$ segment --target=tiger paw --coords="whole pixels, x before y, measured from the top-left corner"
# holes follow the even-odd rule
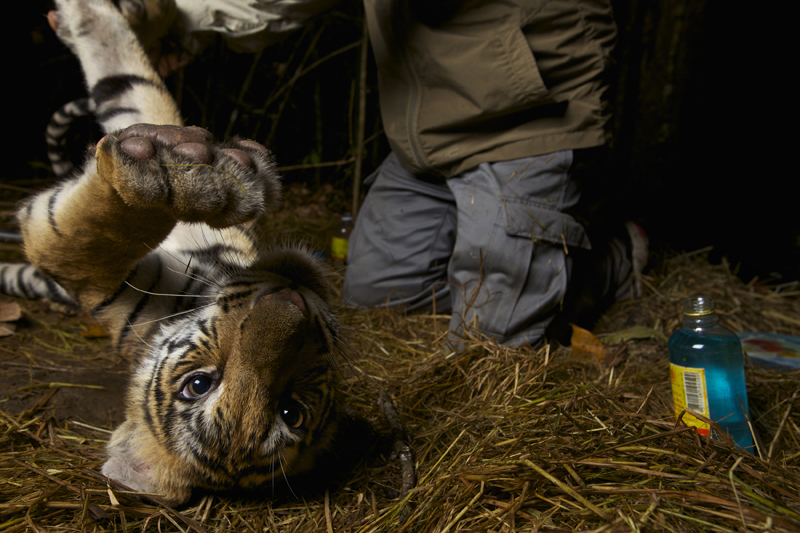
[[[225,227],[250,221],[276,204],[279,197],[279,182],[269,150],[254,141],[235,139],[228,143],[217,143],[208,131],[198,127],[160,126],[145,124],[135,124],[114,135],[105,136],[98,144],[95,157],[99,175],[112,186],[127,205],[142,209],[164,209],[177,220],[188,222],[204,222],[213,227]]]
[[[109,0],[55,0],[56,10],[47,12],[47,19],[50,26],[56,33],[59,39],[75,53],[79,54],[79,40],[90,41],[94,39],[100,41],[103,36],[113,33],[120,22],[126,24],[118,9]]]

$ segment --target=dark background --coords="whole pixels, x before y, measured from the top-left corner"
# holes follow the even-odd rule
[[[800,218],[798,212],[797,170],[793,167],[795,110],[789,49],[791,33],[781,30],[791,21],[779,13],[741,12],[729,3],[702,0],[614,1],[620,35],[616,51],[614,141],[612,147],[613,170],[600,187],[629,218],[639,221],[648,231],[654,251],[689,251],[712,246],[711,259],[719,262],[724,256],[743,279],[777,283],[800,279]],[[183,71],[167,79],[189,124],[204,125],[220,137],[236,133],[265,143],[276,154],[279,166],[292,167],[345,160],[345,164],[282,171],[285,183],[305,183],[312,190],[329,183],[335,187],[328,201],[335,211],[347,209],[351,197],[358,89],[359,47],[354,45],[292,81],[293,75],[313,63],[360,40],[362,33],[361,7],[357,0],[344,0],[337,10],[258,55],[232,53],[220,39]],[[6,54],[16,59],[15,50],[22,50],[21,77],[9,72],[18,95],[10,102],[9,118],[6,148],[13,161],[2,177],[5,184],[32,187],[52,181],[45,154],[44,131],[51,113],[65,102],[85,95],[78,64],[50,31],[44,16],[50,5],[43,1],[24,3],[9,35],[22,34],[8,42]],[[389,150],[381,131],[375,83],[375,67],[369,60],[364,176],[378,164]],[[87,126],[75,129],[77,154],[97,135]]]

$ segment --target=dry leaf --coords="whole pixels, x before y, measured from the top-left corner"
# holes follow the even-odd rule
[[[605,347],[602,343],[595,335],[588,331],[573,324],[571,324],[573,331],[571,338],[571,344],[573,352],[573,356],[578,359],[587,360],[594,360],[600,362],[605,361],[606,355]]]
[[[16,321],[20,319],[22,315],[22,311],[19,305],[16,301],[11,301],[9,302],[4,302],[0,303],[0,322],[11,322]]]
[[[87,328],[86,330],[80,332],[80,335],[85,338],[105,338],[111,335],[97,322],[93,318],[88,315],[84,315],[81,319]]]
[[[119,507],[119,502],[111,488],[109,487],[107,490],[110,502],[113,507]]]

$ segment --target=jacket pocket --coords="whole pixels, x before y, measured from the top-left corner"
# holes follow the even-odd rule
[[[507,78],[512,85],[514,99],[520,103],[529,105],[546,102],[548,92],[541,75],[535,57],[525,36],[521,29],[516,28],[497,39],[503,48],[503,56],[507,73]]]
[[[549,102],[548,93],[527,40],[519,26],[506,24],[498,28],[464,28],[457,26],[432,30],[426,27],[418,28],[410,57],[418,92],[420,129],[424,132],[435,131],[458,131],[465,127],[479,130],[481,124],[489,126],[495,121],[517,111]]]
[[[538,240],[550,243],[561,243],[568,247],[577,247],[585,249],[591,249],[590,241],[583,226],[569,214],[555,210],[505,198],[503,204],[505,231],[507,235],[531,239],[534,243]]]

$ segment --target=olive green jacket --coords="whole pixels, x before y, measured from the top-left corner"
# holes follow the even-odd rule
[[[609,0],[364,0],[370,38],[377,64],[382,117],[388,141],[404,167],[413,173],[434,173],[450,177],[483,162],[509,160],[563,150],[596,147],[607,142],[606,124],[609,118],[606,81],[616,29]],[[255,51],[304,24],[310,18],[330,8],[338,0],[176,0],[189,37],[214,32],[223,34],[236,49]]]
[[[427,6],[416,0],[364,0],[371,42],[378,67],[379,93],[384,127],[391,146],[405,168],[414,173],[432,172],[449,177],[483,162],[508,160],[565,150],[600,146],[607,141],[608,106],[606,101],[607,77],[616,30],[610,5],[605,0],[494,0],[430,0]],[[429,13],[438,1],[453,5],[452,13]]]

